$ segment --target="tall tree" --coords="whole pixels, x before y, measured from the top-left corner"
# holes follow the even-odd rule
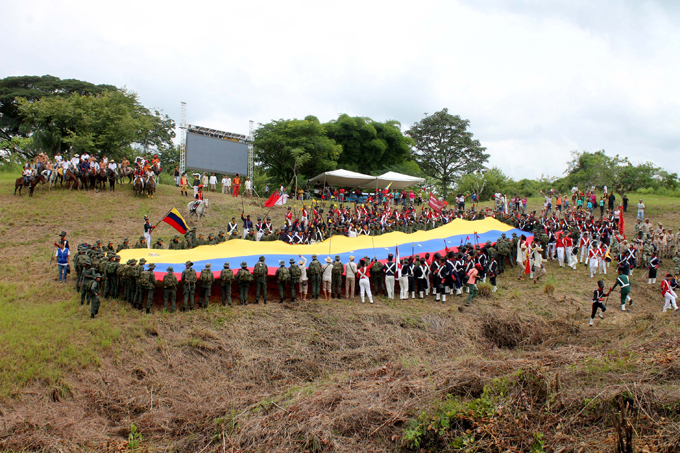
[[[325,124],[327,136],[342,146],[342,152],[339,157],[337,164],[339,168],[366,173],[375,173],[392,166],[402,164],[411,159],[411,147],[413,143],[412,138],[402,135],[400,123],[396,121],[378,122],[365,117],[351,117],[343,113],[338,118]]]
[[[97,85],[87,82],[74,79],[68,79],[62,80],[55,76],[45,75],[43,76],[28,76],[8,77],[0,80],[0,137],[8,140],[16,136],[26,137],[32,131],[22,130],[22,122],[19,109],[18,99],[22,98],[32,102],[47,97],[61,97],[76,93],[83,95],[92,94],[100,94],[106,91],[117,91],[117,87],[110,85]]]
[[[326,136],[325,128],[315,116],[307,116],[304,120],[294,119],[282,120],[276,120],[266,124],[260,124],[254,133],[255,158],[258,163],[276,183],[290,184],[298,173],[308,178],[325,171],[336,169],[337,160],[342,150],[341,146]],[[308,154],[309,158],[304,157],[305,163],[301,162],[300,157]]]
[[[486,148],[481,146],[479,140],[474,139],[472,132],[468,132],[469,120],[463,120],[457,115],[448,114],[448,109],[444,108],[443,110],[427,116],[419,122],[415,123],[407,133],[414,140],[416,161],[424,173],[439,182],[443,194],[446,194],[454,181],[463,175],[483,169],[490,156],[485,153]]]
[[[136,93],[127,91],[106,91],[99,95],[83,95],[75,93],[68,96],[48,97],[33,101],[21,98],[17,100],[23,123],[21,128],[32,133],[40,143],[47,143],[51,145],[45,151],[51,153],[59,149],[64,150],[69,148],[80,153],[87,151],[95,155],[106,155],[111,158],[120,159],[130,146],[141,148],[146,152],[157,151],[161,153],[172,146],[172,139],[175,135],[174,128],[174,121],[159,112],[152,113],[139,103]]]

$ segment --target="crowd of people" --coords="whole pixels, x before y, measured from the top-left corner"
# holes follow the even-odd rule
[[[409,206],[395,209],[387,202],[358,205],[331,205],[327,211],[318,206],[294,211],[288,206],[280,227],[274,227],[268,216],[253,223],[249,215],[242,214],[239,222],[234,218],[217,234],[203,234],[192,228],[183,236],[177,235],[167,244],[168,249],[179,250],[244,238],[253,241],[283,241],[293,245],[310,243],[338,235],[350,237],[385,234],[394,231],[409,233],[436,228],[458,218],[476,220],[491,216],[524,232],[507,237],[503,233],[494,243],[474,244],[470,242],[443,252],[403,258],[398,262],[390,255],[385,263],[369,257],[351,258],[343,264],[337,255],[334,261],[330,256],[320,261],[314,255],[309,263],[301,255],[299,261],[279,262],[276,272],[271,275],[264,255],[251,272],[243,262],[236,273],[227,261],[218,278],[209,266],[197,273],[189,260],[178,281],[171,268],[161,283],[155,281],[153,264],[132,260],[122,265],[118,252],[132,247],[162,249],[167,247],[161,238],[152,242],[150,225],[145,218],[145,234],[132,246],[126,238],[116,247],[99,241],[91,246],[81,245],[73,259],[82,302],[99,296],[91,288],[101,291],[104,297],[122,297],[137,308],[151,310],[155,286],[163,287],[164,309],[176,310],[176,290],[181,287],[184,298],[183,310],[193,309],[196,287],[200,288],[199,307],[206,307],[214,284],[220,286],[222,303],[231,305],[232,282],[239,288],[239,304],[248,303],[250,284],[255,283],[255,301],[267,301],[267,283],[269,279],[278,286],[280,303],[286,299],[306,301],[309,293],[312,298],[352,298],[357,296],[372,303],[376,294],[395,299],[398,286],[398,297],[403,300],[434,296],[434,300],[446,302],[447,297],[463,296],[468,304],[476,298],[478,282],[490,282],[492,292],[497,290],[498,276],[517,266],[516,278],[536,283],[547,274],[546,261],[557,261],[557,272],[569,272],[583,264],[591,277],[606,276],[612,264],[616,267],[616,280],[608,292],[598,286],[594,294],[591,322],[602,307],[602,300],[616,287],[622,288],[621,310],[632,304],[630,277],[637,268],[647,273],[647,284],[655,284],[661,257],[671,257],[675,265],[675,274],[680,273],[680,231],[676,236],[659,224],[655,230],[648,219],[635,223],[633,238],[626,238],[621,228],[620,210],[613,209],[599,219],[586,207],[577,203],[554,209],[549,204],[540,212],[529,212],[515,205],[514,209],[463,210],[459,204],[448,210]],[[667,307],[677,309],[674,292],[678,281],[670,273],[661,286]],[[91,305],[94,317],[98,303]]]

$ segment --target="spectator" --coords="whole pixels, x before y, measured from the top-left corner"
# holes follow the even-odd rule
[[[245,196],[250,197],[252,197],[252,182],[249,177],[247,177],[244,184],[245,190]]]
[[[216,190],[217,178],[215,174],[216,173],[212,173],[209,179],[209,185],[210,183],[209,189],[210,191],[215,192]]]
[[[174,172],[174,177],[176,184],[177,187],[181,186],[180,185],[180,172],[178,166],[176,166]]]
[[[226,175],[222,178],[221,182],[222,186],[221,193],[223,194],[227,194],[228,192],[228,176]]]
[[[59,282],[65,283],[68,271],[69,265],[70,250],[64,246],[64,242],[54,243],[58,248],[56,252],[56,256],[58,268],[58,276]]]

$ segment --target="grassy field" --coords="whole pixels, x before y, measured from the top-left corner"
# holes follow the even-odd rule
[[[499,279],[499,291],[466,308],[460,296],[443,304],[433,301],[392,301],[378,296],[375,306],[352,300],[225,308],[213,303],[209,309],[187,313],[143,315],[120,302],[103,301],[100,317],[93,321],[78,303],[72,284],[60,285],[48,260],[59,231],[66,230],[73,243],[139,238],[144,213],[157,220],[174,206],[184,213],[187,201],[174,187],[161,185],[155,199],[135,198],[127,185],[110,194],[39,190],[33,198],[13,196],[13,176],[1,174],[0,185],[0,451],[127,451],[131,449],[176,452],[269,451],[615,451],[620,437],[631,436],[635,451],[680,451],[680,316],[661,312],[663,302],[657,285],[649,286],[640,271],[633,278],[634,307],[624,314],[611,302],[604,319],[588,328],[589,300],[595,285],[582,266],[575,271],[548,264],[548,278],[539,285],[516,280],[513,268]],[[255,216],[267,213],[260,200],[242,200],[211,193],[209,214],[200,230],[215,233],[242,210]],[[680,199],[645,195],[648,217],[676,230],[680,223]],[[175,231],[162,224],[156,236],[171,238]],[[284,209],[276,207],[269,215],[279,223]],[[631,230],[635,212],[625,218]],[[129,435],[133,425],[142,438]],[[663,273],[673,264],[664,260]],[[542,200],[529,200],[536,209]],[[603,277],[610,286],[614,276]]]

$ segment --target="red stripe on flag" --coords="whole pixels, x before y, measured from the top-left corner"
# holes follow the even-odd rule
[[[167,217],[163,219],[163,221],[171,226],[175,229],[182,234],[186,233],[187,229],[183,227],[183,226],[179,224],[173,219],[169,217]]]

